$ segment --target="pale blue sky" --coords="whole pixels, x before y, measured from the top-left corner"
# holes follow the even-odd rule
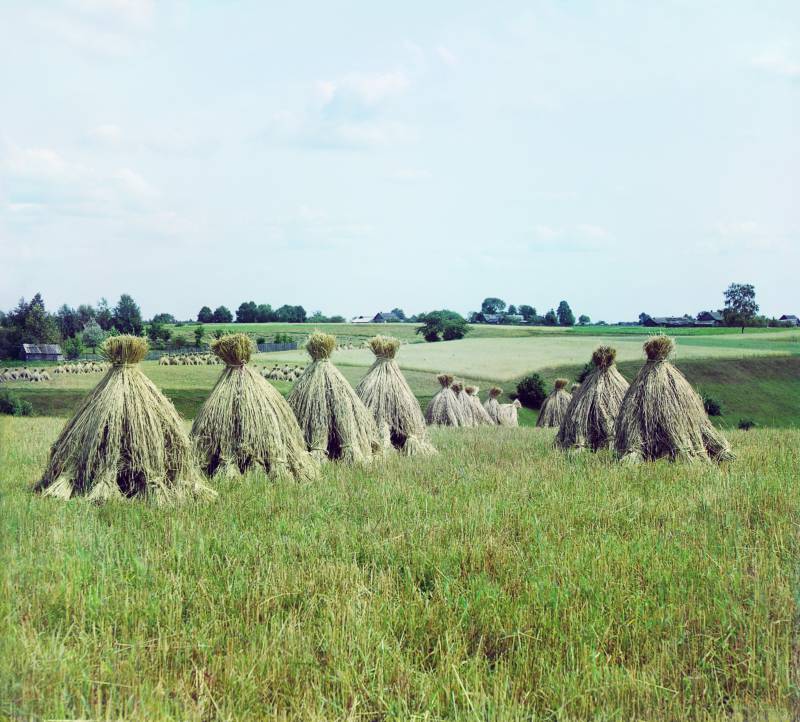
[[[144,0],[64,0],[60,3],[5,0],[0,5],[0,308],[41,289],[50,308],[132,293],[147,315],[164,311],[192,317],[202,304],[236,307],[241,300],[294,304],[348,316],[401,306],[411,313],[446,306],[466,313],[490,295],[545,310],[566,298],[576,312],[609,321],[718,307],[729,281],[754,282],[764,313],[799,313],[800,205],[797,201],[800,170],[800,2],[303,2],[148,2]]]

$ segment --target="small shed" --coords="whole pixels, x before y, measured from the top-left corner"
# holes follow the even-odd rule
[[[29,361],[63,361],[64,357],[60,345],[56,344],[23,344],[21,354],[22,360]]]

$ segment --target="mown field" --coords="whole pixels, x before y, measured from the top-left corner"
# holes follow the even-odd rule
[[[758,711],[785,720],[796,714],[796,611],[799,431],[766,430],[730,433],[738,459],[726,468],[657,464],[621,468],[605,454],[568,457],[552,452],[552,432],[532,429],[440,430],[432,434],[441,455],[428,461],[396,458],[365,470],[328,466],[316,484],[268,483],[257,477],[222,485],[215,504],[162,509],[133,502],[98,506],[41,499],[29,494],[62,420],[1,418],[0,423],[0,715],[11,718],[262,719],[532,719],[750,719]]]
[[[329,465],[314,484],[268,483],[257,475],[221,485],[216,503],[165,509],[129,502],[104,506],[40,499],[30,493],[60,427],[101,375],[61,376],[41,384],[5,384],[34,404],[37,418],[0,418],[0,718],[265,719],[787,719],[797,716],[797,579],[800,439],[800,361],[795,334],[777,333],[679,339],[677,364],[697,388],[723,402],[724,415],[713,420],[728,433],[738,460],[724,467],[655,464],[621,468],[608,454],[565,456],[552,450],[553,431],[532,429],[537,412],[522,409],[520,429],[432,430],[440,455],[428,460],[393,458],[362,470]],[[493,381],[512,391],[514,363],[479,346],[509,344],[551,384],[557,375],[574,378],[600,338],[555,335],[402,346],[398,359],[423,406],[437,389],[435,371],[457,370],[486,389]],[[189,422],[220,374],[221,366],[167,366],[146,361],[143,368]],[[620,371],[631,379],[641,366],[641,337],[607,340],[621,350]],[[334,360],[351,383],[356,385],[372,358],[341,351]],[[456,356],[432,358],[429,369],[409,370],[408,357],[414,349],[440,348]],[[732,429],[745,416],[760,426],[746,433]],[[274,358],[259,354],[256,365],[271,366]],[[286,394],[289,383],[274,382]]]

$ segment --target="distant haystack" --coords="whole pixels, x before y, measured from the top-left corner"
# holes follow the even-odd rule
[[[588,447],[593,451],[613,447],[614,424],[629,384],[619,372],[614,363],[616,352],[612,347],[600,346],[592,355],[593,368],[573,395],[555,440],[556,446],[565,450],[569,449],[580,450]]]
[[[211,349],[226,366],[211,393],[195,419],[191,434],[197,456],[205,472],[210,475],[233,478],[251,469],[258,469],[273,477],[293,477],[298,480],[315,478],[318,468],[307,451],[303,436],[292,410],[278,391],[248,364],[254,349],[252,340],[246,334],[234,334],[224,336],[212,342]]]
[[[498,399],[502,393],[502,389],[498,387],[494,386],[490,388],[487,399],[484,403],[484,408],[492,421],[496,424],[499,424],[500,405]]]
[[[567,379],[559,378],[555,382],[553,391],[547,396],[542,405],[536,425],[538,427],[559,427],[564,418],[568,406],[572,397],[570,393],[566,391]]]
[[[340,460],[347,463],[368,463],[380,449],[377,426],[372,414],[365,406],[351,386],[329,359],[336,345],[335,337],[327,334],[316,332],[310,335],[306,343],[306,350],[313,361],[296,382],[288,398],[289,404],[294,411],[312,455],[317,460]]]
[[[438,393],[430,400],[425,412],[425,420],[429,425],[450,426],[460,427],[465,425],[461,404],[453,390],[453,376],[449,374],[441,374],[436,377],[442,387]]]
[[[395,356],[400,345],[397,339],[379,336],[370,339],[369,344],[376,358],[371,368],[358,385],[356,392],[375,418],[382,444],[384,449],[396,448],[406,455],[429,455],[437,452],[428,440],[424,418],[418,402],[395,360]]]
[[[615,451],[623,461],[635,462],[665,457],[670,459],[727,461],[734,458],[727,440],[709,421],[702,400],[679,370],[667,360],[674,347],[673,339],[662,335],[650,338],[644,345],[647,360],[625,395],[615,425]]]
[[[122,335],[105,339],[100,352],[113,365],[83,402],[52,447],[47,469],[35,488],[44,495],[65,499],[81,495],[97,501],[143,496],[164,503],[190,497],[205,498],[216,496],[202,481],[200,472],[194,462],[190,441],[183,428],[182,421],[171,403],[144,374],[138,364],[147,355],[148,343],[140,337]]]
[[[465,413],[471,415],[472,426],[494,425],[495,423],[481,403],[478,395],[479,387],[472,385],[468,385],[464,387]]]

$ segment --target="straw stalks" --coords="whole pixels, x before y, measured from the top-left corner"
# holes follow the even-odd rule
[[[211,344],[212,352],[226,365],[211,393],[195,419],[191,433],[197,457],[203,470],[216,478],[235,478],[250,470],[262,471],[271,478],[291,477],[298,480],[314,479],[319,469],[306,450],[304,438],[293,413],[287,402],[275,388],[248,364],[253,350],[253,341],[245,334],[225,335]]]
[[[146,355],[149,346],[144,339],[132,336],[120,336],[106,339],[100,351],[112,365],[66,426],[52,447],[47,469],[34,489],[45,495],[67,500],[74,496],[83,496],[97,502],[133,497],[150,499],[162,503],[192,498],[212,498],[217,494],[205,485],[193,458],[190,441],[183,429],[182,421],[172,404],[143,373],[138,364]]]

